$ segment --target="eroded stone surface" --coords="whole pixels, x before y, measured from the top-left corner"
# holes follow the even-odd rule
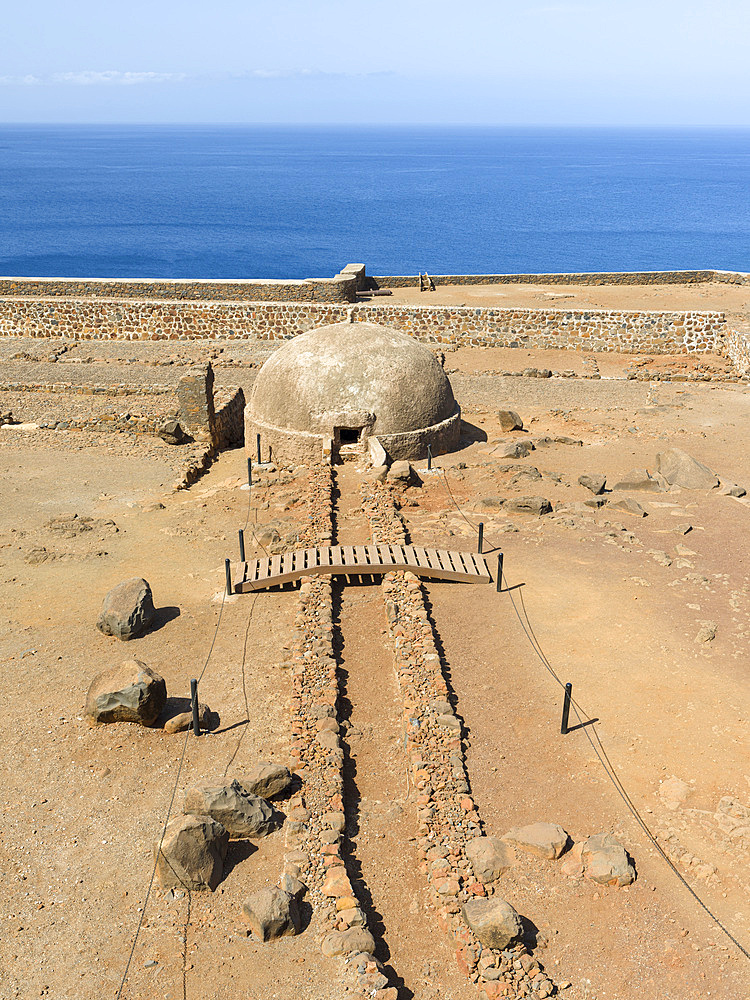
[[[94,678],[87,693],[85,711],[89,723],[95,725],[118,722],[130,722],[150,726],[155,722],[165,706],[167,695],[166,684],[163,678],[143,662],[134,658],[123,661],[121,665],[102,672]]]

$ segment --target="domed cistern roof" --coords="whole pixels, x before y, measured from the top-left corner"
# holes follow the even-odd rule
[[[362,450],[369,436],[376,436],[391,459],[424,457],[430,444],[434,455],[456,446],[460,429],[460,412],[444,369],[430,350],[415,339],[389,327],[366,323],[339,323],[312,330],[285,343],[259,370],[246,411],[246,439],[249,451],[257,433],[276,460],[320,460],[326,443],[330,443],[335,453],[357,445]]]

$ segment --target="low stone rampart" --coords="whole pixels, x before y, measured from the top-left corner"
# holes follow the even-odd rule
[[[722,350],[727,332],[725,317],[722,312],[674,311],[532,309],[487,307],[363,304],[356,305],[283,302],[266,303],[173,301],[167,302],[141,302],[133,300],[0,298],[0,337],[63,337],[78,340],[146,340],[241,339],[286,340],[312,328],[343,321],[389,324],[427,342],[473,346],[494,346],[544,348],[572,348],[594,351],[669,353]]]
[[[446,285],[525,284],[558,285],[640,285],[663,284],[697,284],[710,282],[740,284],[750,284],[750,274],[740,272],[707,270],[619,272],[538,273],[518,274],[473,274],[429,275],[435,286]],[[370,276],[368,280],[371,288],[420,287],[420,275],[391,275],[387,276]]]
[[[319,278],[279,280],[257,279],[231,280],[127,279],[0,277],[0,296],[40,298],[161,300],[174,301],[289,301],[312,302],[356,302],[358,273],[346,271],[331,278]]]

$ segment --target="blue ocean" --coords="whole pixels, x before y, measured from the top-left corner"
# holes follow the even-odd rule
[[[710,268],[750,271],[750,130],[436,127],[0,126],[0,274],[20,276],[256,278],[330,276],[350,261],[365,262],[370,273],[468,273]]]

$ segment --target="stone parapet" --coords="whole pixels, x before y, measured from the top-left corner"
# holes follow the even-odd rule
[[[248,279],[244,280],[206,280],[59,278],[10,277],[0,278],[0,296],[41,298],[96,299],[130,299],[152,301],[287,301],[316,302],[352,302],[356,300],[357,273],[343,272],[331,278],[314,278],[295,280]]]
[[[429,275],[435,286],[444,285],[527,284],[562,285],[574,284],[583,285],[640,285],[663,284],[697,284],[710,282],[740,284],[750,284],[750,274],[739,272],[707,270],[670,271],[548,273],[507,274],[473,274]],[[375,288],[420,287],[420,275],[398,275],[378,276],[368,278]]]

